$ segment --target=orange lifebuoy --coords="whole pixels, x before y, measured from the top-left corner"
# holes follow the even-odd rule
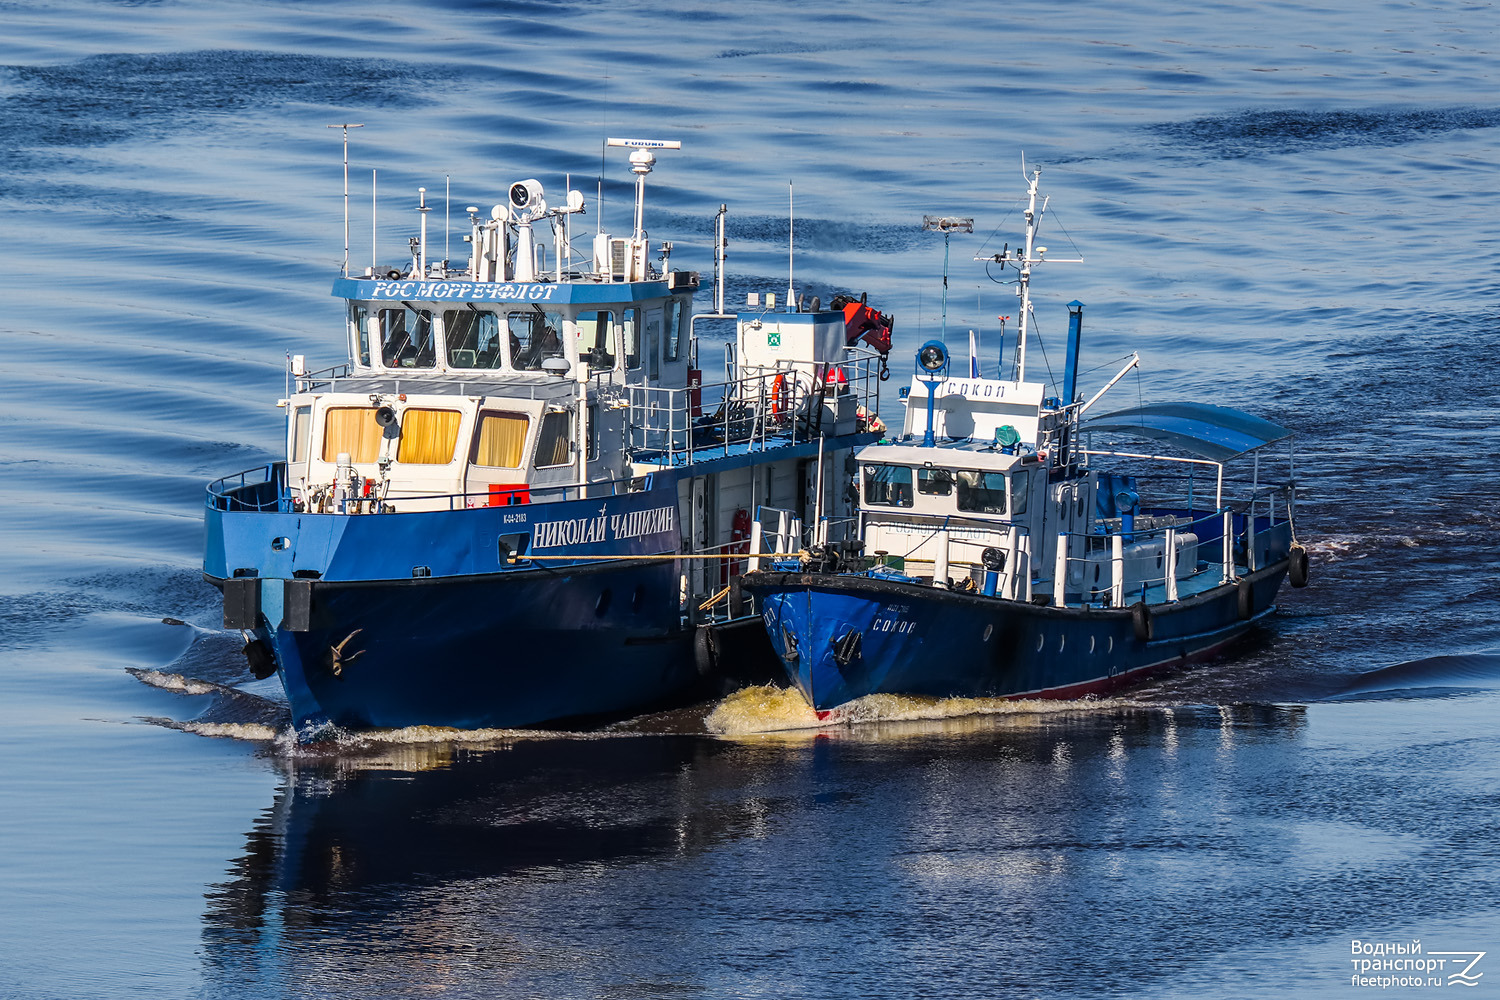
[[[779,417],[782,411],[781,406],[781,396],[785,378],[785,374],[778,374],[774,379],[771,392],[771,411],[773,416]]]

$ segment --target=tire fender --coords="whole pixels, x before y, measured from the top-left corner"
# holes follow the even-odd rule
[[[1288,575],[1289,581],[1294,588],[1302,588],[1307,586],[1309,578],[1309,562],[1307,550],[1301,545],[1293,545],[1289,553],[1289,562]]]
[[[1149,606],[1143,601],[1138,601],[1130,607],[1132,624],[1135,636],[1140,642],[1149,642],[1153,639],[1154,629],[1153,616]]]
[[[717,650],[708,626],[699,625],[694,631],[693,646],[694,663],[699,677],[706,677],[712,674],[717,668]]]
[[[1237,583],[1237,605],[1238,615],[1241,620],[1249,620],[1255,614],[1254,590],[1253,585],[1247,577],[1241,577]]]

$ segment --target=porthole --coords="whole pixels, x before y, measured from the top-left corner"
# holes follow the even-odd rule
[[[983,634],[982,641],[986,642],[990,640],[993,630],[993,624],[991,623],[986,625]]]
[[[595,610],[595,617],[602,617],[608,612],[612,598],[612,594],[611,590],[606,588],[602,591],[597,600]]]
[[[1037,648],[1038,652],[1043,651],[1045,644],[1045,635],[1038,635]]]
[[[271,543],[272,549],[276,551],[282,551],[289,547],[291,542],[289,537],[281,536],[273,539]]]

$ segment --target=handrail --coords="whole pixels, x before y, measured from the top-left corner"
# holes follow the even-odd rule
[[[291,511],[291,498],[285,491],[286,462],[276,461],[222,477],[206,485],[206,506],[214,510]],[[588,497],[640,492],[641,477],[625,477],[583,484],[529,485],[525,483],[502,484],[506,489],[525,490],[531,502],[555,502]],[[403,493],[388,499],[390,503],[447,501],[449,510],[468,509],[470,499],[490,500],[488,484],[483,491],[420,493]],[[273,496],[240,496],[237,492],[256,487],[275,487]]]
[[[214,480],[206,485],[206,506],[210,509],[224,511],[236,510],[265,511],[279,510],[283,498],[285,462],[271,462]],[[249,477],[258,473],[261,479],[253,481]]]
[[[741,367],[741,377],[686,387],[633,385],[622,387],[632,412],[629,447],[633,456],[649,456],[660,465],[687,466],[702,458],[729,454],[739,446],[754,451],[812,440],[832,429],[825,420],[839,421],[841,415],[868,422],[878,417],[878,375],[871,357],[855,356],[826,366],[826,371],[841,373],[839,380],[818,387],[817,380],[798,367]],[[854,405],[847,414],[841,413],[847,399]],[[834,415],[828,419],[823,408],[832,405]]]
[[[1241,562],[1245,571],[1254,571],[1264,554],[1255,544],[1257,533],[1289,523],[1289,517],[1277,517],[1273,504],[1266,514],[1258,514],[1251,504],[1268,496],[1293,494],[1289,486],[1270,485],[1253,492],[1251,501],[1234,501],[1207,512],[1178,512],[1163,504],[1149,509],[1162,512],[1093,522],[1094,532],[1050,530],[1035,546],[1028,526],[1007,520],[886,511],[861,511],[861,537],[870,539],[872,528],[897,526],[914,528],[897,565],[931,565],[934,585],[949,586],[949,569],[962,568],[966,577],[982,565],[986,596],[995,596],[997,580],[1001,596],[1020,600],[1024,588],[1028,600],[1031,583],[1051,577],[1054,603],[1064,604],[1078,564],[1098,567],[1102,550],[1115,550],[1106,558],[1110,579],[1102,588],[1087,576],[1076,582],[1084,604],[1123,605],[1126,558],[1141,559],[1139,547],[1132,556],[1126,546],[1165,539],[1167,548],[1155,554],[1161,561],[1161,574],[1141,573],[1142,565],[1134,563],[1132,585],[1162,589],[1164,600],[1177,601],[1179,539],[1187,535],[1195,538],[1192,572],[1196,572],[1198,545],[1222,550],[1217,559],[1209,557],[1208,566],[1217,564],[1225,584],[1239,577]],[[994,547],[1003,533],[1007,558],[998,569],[962,556],[976,549]],[[1242,540],[1245,558],[1235,560]],[[1033,562],[1033,555],[1040,557],[1050,548],[1043,562]]]

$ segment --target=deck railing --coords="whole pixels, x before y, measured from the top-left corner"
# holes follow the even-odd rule
[[[1285,556],[1291,532],[1279,530],[1291,523],[1294,498],[1294,483],[1259,486],[1216,510],[1205,512],[1188,507],[1154,506],[1131,518],[1106,519],[1095,526],[1105,530],[1090,534],[1058,532],[1054,549],[1055,562],[1051,570],[1053,604],[1121,607],[1134,597],[1151,602],[1178,602],[1180,582],[1204,571],[1214,570],[1210,578],[1214,586],[1232,582]],[[1160,574],[1136,574],[1130,583],[1141,586],[1139,596],[1125,592],[1127,547],[1160,540]],[[1179,562],[1186,550],[1179,540],[1187,534],[1195,537],[1191,566]]]
[[[209,509],[224,511],[275,511],[280,509],[285,493],[285,462],[273,462],[224,477],[208,484],[206,502]]]
[[[850,536],[865,539],[862,566],[880,567],[941,586],[976,590],[990,596],[1029,601],[1035,588],[1051,595],[1046,599],[1058,606],[1122,607],[1134,598],[1171,602],[1179,599],[1179,582],[1209,570],[1215,587],[1284,558],[1291,538],[1289,528],[1294,484],[1260,486],[1218,510],[1206,511],[1167,506],[1145,509],[1130,517],[1097,520],[1092,533],[1060,532],[1048,540],[1031,536],[1024,525],[1003,520],[950,516],[941,518],[864,512]],[[769,554],[797,552],[786,540],[801,529],[779,522],[752,543],[752,569]],[[871,539],[903,539],[900,548],[872,549]],[[1159,572],[1141,572],[1141,563],[1154,564],[1159,559]],[[1126,580],[1141,593],[1126,591]],[[1191,548],[1182,540],[1191,534]]]
[[[384,508],[391,512],[448,510],[535,503],[546,503],[640,492],[650,488],[650,476],[587,483],[585,487],[567,483],[551,486],[529,486],[523,483],[486,486],[484,490],[452,493],[404,493],[383,498],[360,496],[352,493],[342,500],[342,509],[334,509],[333,500],[311,513],[375,513]],[[294,512],[293,496],[288,488],[285,462],[273,462],[224,477],[209,484],[206,489],[206,505],[210,510],[228,511]]]
[[[681,388],[668,388],[640,385],[623,388],[630,409],[630,453],[635,460],[666,466],[684,466],[708,458],[797,444],[835,433],[852,433],[874,427],[878,416],[879,358],[859,354],[840,364],[826,366],[818,377],[792,366],[770,368],[740,366],[740,378]]]

